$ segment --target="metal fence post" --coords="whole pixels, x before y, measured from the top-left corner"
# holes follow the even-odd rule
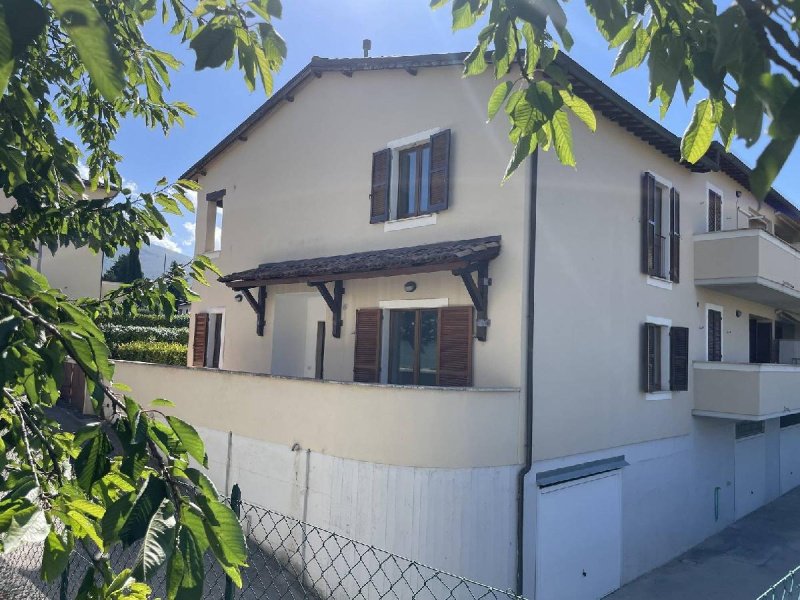
[[[68,580],[69,564],[68,560],[67,565],[61,575],[60,582],[59,600],[68,600]]]
[[[238,484],[235,483],[231,491],[230,502],[231,508],[238,518],[240,517],[241,507],[241,491]],[[230,577],[226,575],[225,582],[225,587],[224,600],[233,600],[235,591],[234,583]]]

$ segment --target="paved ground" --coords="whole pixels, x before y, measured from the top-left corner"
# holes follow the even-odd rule
[[[608,597],[612,600],[652,600],[685,599],[722,600],[755,599],[800,563],[800,488],[797,488],[728,527],[672,561],[630,583]]]

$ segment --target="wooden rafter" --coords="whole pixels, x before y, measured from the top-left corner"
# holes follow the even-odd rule
[[[487,337],[487,329],[491,322],[488,316],[488,310],[489,288],[492,282],[488,275],[488,261],[481,261],[483,262],[473,263],[461,269],[452,270],[453,275],[460,276],[476,310],[476,328],[475,326],[476,338],[480,341],[486,341]],[[476,273],[476,278],[472,275]]]
[[[263,336],[266,322],[266,303],[267,293],[265,284],[258,287],[258,299],[255,298],[249,288],[241,288],[241,292],[248,303],[256,314],[257,319],[256,330],[258,336]]]
[[[342,311],[342,299],[345,292],[343,281],[339,279],[334,281],[333,295],[329,290],[327,286],[327,282],[308,282],[308,285],[317,289],[328,306],[332,313],[333,319],[332,334],[334,338],[341,338],[341,330],[343,323],[341,315]]]

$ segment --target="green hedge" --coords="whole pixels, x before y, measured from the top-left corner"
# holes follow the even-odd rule
[[[186,344],[170,342],[148,341],[133,341],[120,344],[116,349],[114,358],[122,360],[127,360],[172,365],[178,365],[182,366],[186,365],[188,348]]]
[[[113,355],[115,348],[121,344],[136,341],[154,341],[180,343],[184,345],[188,343],[189,333],[188,327],[183,328],[169,327],[152,327],[133,325],[100,324],[100,328],[104,334],[108,345],[111,350]]]
[[[159,327],[176,328],[189,327],[189,321],[190,315],[174,315],[171,319],[167,319],[163,316],[146,313],[140,313],[135,315],[123,314],[114,314],[110,318],[101,320],[101,323],[105,325],[121,325],[151,327]]]

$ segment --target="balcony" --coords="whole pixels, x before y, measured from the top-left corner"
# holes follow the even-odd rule
[[[713,362],[694,362],[694,415],[699,416],[706,416],[745,420],[762,420],[800,411],[800,366],[777,364],[756,364]]]
[[[748,300],[785,310],[800,311],[800,252],[791,245],[768,232],[758,229],[743,229],[694,235],[695,284]]]
[[[298,447],[337,457],[398,466],[466,468],[512,465],[523,462],[523,405],[519,388],[452,388],[349,383],[123,361],[115,361],[115,380],[131,386],[131,396],[144,405],[156,398],[167,398],[176,404],[169,412],[199,427],[234,434],[288,448]]]

